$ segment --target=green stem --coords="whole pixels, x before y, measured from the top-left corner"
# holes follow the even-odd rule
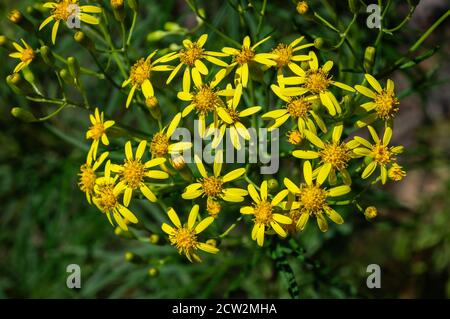
[[[412,52],[418,49],[420,46],[436,28],[450,15],[450,10],[449,10],[441,16],[422,36],[413,44],[409,50],[409,52]]]

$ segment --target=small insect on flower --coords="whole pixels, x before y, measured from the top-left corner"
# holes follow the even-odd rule
[[[340,142],[344,127],[342,123],[338,123],[333,129],[331,142],[325,142],[312,132],[307,130],[304,131],[305,137],[315,146],[320,149],[318,151],[308,150],[296,150],[292,152],[292,155],[297,158],[309,160],[320,159],[320,166],[316,169],[318,174],[317,177],[317,182],[320,184],[324,183],[327,178],[330,184],[334,184],[336,181],[336,173],[339,172],[345,184],[350,185],[351,181],[350,173],[346,169],[353,155],[352,150],[360,144],[353,140],[346,142]]]
[[[166,179],[170,176],[166,172],[159,170],[149,169],[160,165],[165,162],[164,157],[143,162],[142,158],[147,146],[147,141],[143,140],[139,144],[134,157],[130,140],[125,145],[125,154],[126,158],[123,165],[111,164],[111,171],[120,174],[120,179],[119,186],[124,188],[123,204],[127,207],[129,206],[133,193],[133,191],[139,189],[144,196],[151,202],[156,202],[157,200],[155,195],[145,183],[145,178],[158,179]]]
[[[382,141],[378,136],[375,130],[372,126],[368,126],[368,129],[373,140],[374,144],[361,137],[357,136],[353,138],[361,145],[352,151],[359,157],[367,157],[369,161],[361,176],[363,180],[371,176],[379,165],[381,173],[380,173],[382,184],[386,183],[388,175],[388,168],[390,164],[396,161],[396,155],[403,152],[403,146],[388,147],[388,145],[392,136],[392,127],[386,126]]]
[[[297,230],[303,230],[310,217],[316,218],[319,229],[323,232],[328,231],[328,223],[324,216],[324,214],[336,224],[342,224],[344,221],[340,214],[333,209],[328,201],[330,197],[336,197],[344,195],[350,192],[351,188],[347,185],[337,186],[330,189],[327,189],[320,184],[317,180],[313,182],[313,173],[311,164],[309,161],[305,161],[303,168],[303,172],[305,183],[298,186],[289,179],[285,177],[284,183],[288,190],[295,196],[295,200],[288,200],[288,202],[283,202],[282,207],[291,209],[292,210],[298,210],[300,214],[298,218],[297,225]]]
[[[246,190],[239,188],[225,188],[224,184],[235,180],[242,176],[245,172],[245,168],[236,169],[226,174],[222,178],[221,173],[223,161],[223,151],[218,151],[215,156],[214,160],[213,169],[214,174],[211,177],[207,172],[200,158],[196,155],[194,156],[194,160],[202,177],[198,182],[187,186],[181,198],[188,200],[197,198],[201,196],[206,196],[213,199],[221,199],[230,202],[242,202],[248,193]]]
[[[23,45],[23,48],[19,43],[15,42],[12,43],[14,47],[17,51],[10,54],[8,55],[13,58],[20,59],[20,61],[15,68],[13,72],[16,73],[27,67],[35,58],[36,54],[32,47],[26,43],[22,38],[21,41]]]
[[[217,129],[214,125],[210,127],[206,135],[213,132],[216,133],[211,144],[212,148],[216,148],[220,143],[225,135],[226,129],[228,127],[230,131],[230,136],[233,146],[238,150],[242,149],[239,136],[246,140],[250,140],[250,134],[241,119],[253,115],[261,110],[261,106],[252,106],[241,111],[237,110],[242,94],[242,85],[238,83],[233,96],[228,97],[227,102],[227,106],[220,106],[216,109],[219,117],[223,123]],[[232,89],[230,83],[227,87],[227,91]]]
[[[320,68],[316,54],[312,51],[309,52],[310,59],[308,62],[310,70],[304,71],[300,67],[297,71],[302,74],[300,76],[288,77],[283,78],[281,83],[279,83],[281,88],[285,85],[302,85],[299,87],[291,87],[282,89],[285,95],[292,96],[298,96],[308,92],[319,98],[325,108],[328,110],[329,114],[333,116],[342,112],[341,107],[334,94],[330,90],[330,86],[335,86],[350,92],[356,91],[350,86],[340,82],[332,80],[332,78],[329,74],[333,66],[333,61],[328,61]]]
[[[146,59],[142,58],[135,62],[130,71],[129,78],[122,83],[122,87],[125,87],[131,84],[131,88],[126,102],[126,108],[129,107],[133,99],[136,89],[141,90],[146,100],[150,97],[154,96],[154,89],[151,80],[152,72],[165,71],[171,71],[173,67],[166,65],[156,65],[160,63],[162,58],[159,58],[152,62],[151,60],[157,52],[156,50],[149,55],[148,55]]]
[[[91,198],[92,198],[97,177],[96,171],[102,164],[108,156],[110,154],[107,152],[105,152],[100,155],[98,159],[93,162],[93,158],[89,152],[87,158],[85,165],[84,163],[80,168],[79,179],[78,185],[81,191],[85,193],[87,201],[91,204],[92,202]]]
[[[105,145],[109,145],[109,140],[106,134],[106,130],[113,126],[116,123],[112,120],[104,121],[104,113],[102,112],[100,113],[98,108],[95,109],[95,115],[90,114],[90,119],[92,126],[91,125],[86,133],[86,139],[93,139],[89,153],[90,152],[92,155],[93,159],[96,159],[97,152],[100,141]]]
[[[285,106],[280,109],[270,111],[262,115],[262,118],[266,120],[273,120],[273,123],[267,128],[271,131],[287,122],[289,118],[295,120],[298,127],[299,131],[303,132],[306,128],[311,131],[316,132],[316,125],[312,119],[314,119],[320,129],[325,133],[327,130],[325,123],[319,114],[313,110],[312,102],[318,100],[318,96],[307,96],[301,95],[307,92],[307,90],[300,91],[296,88],[282,88],[274,84],[270,86],[272,90],[282,101],[286,102]],[[291,96],[291,93],[300,95]]]
[[[79,5],[79,0],[60,0],[55,2],[48,2],[44,3],[43,7],[46,8],[51,9],[51,15],[43,21],[39,27],[39,30],[41,30],[48,24],[52,21],[56,21],[55,22],[52,29],[52,43],[55,44],[58,30],[61,21],[67,22],[70,18],[74,17],[79,20],[86,23],[95,25],[100,23],[98,18],[87,13],[101,13],[102,9],[99,7],[91,5]]]
[[[390,79],[387,80],[387,85],[385,89],[383,89],[378,81],[370,74],[365,74],[366,79],[375,92],[365,86],[357,85],[354,87],[359,93],[373,100],[359,106],[370,114],[355,123],[356,127],[363,127],[372,123],[378,119],[389,122],[387,123],[392,127],[394,117],[399,110],[398,106],[399,102],[394,92],[394,82]]]
[[[183,66],[185,67],[183,75],[183,92],[190,92],[191,78],[200,77],[200,73],[205,76],[210,72],[202,60],[205,60],[224,68],[228,67],[227,63],[217,58],[218,57],[224,57],[228,56],[224,53],[212,51],[208,51],[203,48],[209,35],[203,33],[197,41],[193,42],[187,39],[183,40],[184,49],[179,52],[172,52],[161,58],[161,62],[164,63],[177,59],[179,60],[179,64],[175,67],[167,79],[166,84],[170,84]]]
[[[243,41],[242,47],[239,49],[229,47],[225,47],[221,50],[228,55],[233,57],[233,61],[228,68],[228,72],[235,67],[237,67],[235,73],[235,79],[245,88],[247,87],[249,76],[249,67],[250,63],[255,62],[259,63],[267,67],[276,66],[277,63],[273,60],[277,58],[277,54],[267,53],[256,53],[255,49],[263,43],[270,39],[270,36],[263,39],[251,46],[251,41],[249,36],[246,36]]]
[[[287,225],[292,223],[291,218],[276,212],[277,205],[281,203],[284,198],[288,195],[289,191],[286,189],[281,191],[270,200],[268,198],[268,185],[267,181],[263,181],[261,185],[259,195],[256,189],[252,184],[248,184],[248,191],[253,201],[253,206],[245,206],[240,209],[241,214],[252,215],[254,216],[253,220],[254,224],[251,235],[252,240],[256,240],[258,245],[262,247],[264,243],[264,237],[266,229],[273,229],[277,234],[283,238],[287,236],[286,232],[280,224]]]
[[[201,259],[197,253],[197,249],[213,254],[219,253],[219,249],[207,243],[199,242],[198,235],[214,222],[214,217],[207,217],[197,223],[198,218],[199,206],[194,204],[189,214],[187,224],[182,225],[180,220],[177,214],[173,208],[169,208],[167,213],[169,218],[175,227],[170,226],[166,223],[162,223],[162,230],[169,235],[170,243],[177,248],[180,254],[184,254],[190,262],[201,262]]]
[[[178,126],[181,120],[181,113],[177,113],[167,128],[167,130],[164,129],[156,133],[153,137],[151,141],[150,148],[151,154],[153,158],[162,158],[169,154],[172,155],[180,154],[182,152],[192,147],[192,142],[179,142],[170,144],[170,139],[173,134]]]
[[[94,196],[92,200],[99,210],[107,215],[109,221],[114,228],[114,224],[112,218],[112,216],[121,229],[126,231],[128,230],[127,223],[137,223],[138,220],[134,214],[127,208],[120,203],[120,196],[125,188],[124,184],[117,184],[117,181],[120,175],[111,176],[111,163],[109,159],[105,166],[104,176],[96,178],[96,184],[94,187]]]

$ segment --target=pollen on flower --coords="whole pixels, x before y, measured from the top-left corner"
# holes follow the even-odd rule
[[[321,150],[320,154],[321,158],[324,163],[330,163],[334,169],[341,170],[346,168],[350,159],[350,150],[342,143],[330,143],[325,145],[324,149]]]
[[[235,54],[234,59],[237,63],[242,65],[243,64],[248,63],[254,59],[255,53],[252,49],[245,47],[243,47],[239,52]]]
[[[297,130],[292,130],[287,133],[288,138],[288,142],[293,145],[297,145],[301,143],[303,139],[303,136],[301,132]]]
[[[20,59],[23,62],[27,62],[31,61],[35,58],[35,54],[33,49],[29,48],[26,48],[22,53]]]
[[[212,88],[207,85],[203,85],[195,94],[194,92],[193,100],[192,100],[195,108],[198,112],[205,113],[207,113],[215,110],[218,97],[216,93]]]
[[[105,128],[103,123],[99,122],[90,127],[88,131],[90,138],[94,140],[100,140],[105,131]]]
[[[108,212],[112,210],[118,206],[119,202],[117,197],[114,193],[114,184],[110,183],[106,183],[104,184],[99,186],[98,190],[96,190],[97,194],[96,193],[96,198],[99,208],[104,212]]]
[[[149,61],[147,61],[143,58],[142,58],[136,62],[132,67],[130,73],[130,79],[132,84],[135,85],[140,85],[146,80],[150,78],[151,66]]]
[[[233,122],[234,123],[239,122],[239,111],[238,113],[235,109],[229,108],[226,109],[226,110],[228,114],[231,118]]]
[[[195,61],[202,58],[204,51],[205,50],[196,43],[193,43],[190,47],[185,49],[180,52],[180,60],[182,63],[192,67],[195,65]]]
[[[329,86],[331,81],[331,78],[327,75],[329,74],[321,69],[317,69],[319,70],[309,70],[306,75],[305,80],[304,86],[313,93],[317,94],[322,92],[326,90]]]
[[[384,145],[380,142],[379,142],[372,146],[372,155],[374,159],[378,164],[385,165],[391,162],[394,158],[393,154],[390,150],[389,147]]]
[[[303,209],[311,214],[315,214],[322,211],[326,205],[327,193],[326,191],[322,189],[319,185],[302,185],[300,196],[300,202]]]
[[[127,182],[127,184],[130,188],[135,189],[139,187],[142,182],[144,178],[145,172],[145,168],[141,161],[139,160],[126,160],[123,166],[122,177],[123,180]]]
[[[276,48],[272,50],[272,53],[277,55],[278,56],[274,59],[277,64],[277,68],[280,68],[287,65],[291,62],[292,54],[293,56],[293,51],[292,47],[289,47],[288,45],[280,43]]]
[[[62,20],[67,21],[68,18],[73,15],[77,13],[76,8],[75,6],[78,5],[78,1],[68,0],[61,0],[61,1],[57,3],[52,12],[53,15],[56,20]],[[72,6],[70,5],[76,5],[74,6],[70,7]]]
[[[397,164],[395,162],[389,170],[388,173],[389,178],[394,181],[401,181],[406,175],[406,173],[401,166]]]
[[[271,203],[267,201],[262,201],[259,203],[255,204],[254,209],[254,217],[255,215],[254,222],[257,224],[261,224],[268,225],[272,221],[273,211]]]
[[[209,214],[211,216],[215,218],[217,217],[221,210],[221,206],[218,202],[211,198],[208,198],[207,201],[207,211]]]
[[[169,139],[167,137],[164,133],[158,132],[160,133],[156,133],[152,139],[150,146],[151,154],[157,157],[161,157],[165,156],[168,152],[169,143]]]
[[[80,177],[79,182],[78,184],[81,191],[85,192],[89,192],[89,193],[93,191],[95,185],[96,175],[92,167],[86,164],[83,164],[80,168],[80,173],[78,174]]]
[[[172,245],[176,247],[179,251],[181,253],[188,253],[197,248],[197,237],[194,230],[186,227],[181,227],[183,228],[176,229],[174,234],[170,235],[169,239],[170,239]]]
[[[293,98],[286,106],[286,108],[289,114],[294,117],[297,118],[301,117],[302,118],[306,117],[311,108],[311,103],[308,101],[303,97],[296,97],[298,98]]]
[[[222,191],[222,181],[220,178],[212,176],[208,176],[203,178],[201,182],[204,193],[209,197],[215,197],[219,195]]]
[[[396,106],[400,104],[398,100],[392,92],[390,92],[383,90],[381,93],[377,94],[374,101],[376,105],[376,112],[379,118],[386,120],[387,120],[394,117],[395,115],[399,110],[400,109]]]

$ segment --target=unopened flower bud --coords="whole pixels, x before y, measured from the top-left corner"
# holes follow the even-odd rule
[[[186,167],[186,162],[182,154],[171,159],[171,164],[174,169],[179,170],[180,170]]]
[[[173,32],[178,31],[182,29],[180,25],[174,22],[169,22],[171,21],[164,23],[164,28],[165,30]]]
[[[77,31],[74,35],[74,37],[75,41],[79,43],[86,48],[86,49],[91,50],[95,49],[95,46],[93,42],[86,34],[81,31]]]
[[[80,67],[78,62],[76,58],[74,57],[68,57],[67,60],[67,62],[69,70],[70,73],[73,78],[78,79],[80,72]]]
[[[268,184],[268,189],[270,192],[274,192],[275,191],[279,188],[279,184],[277,180],[273,178],[269,179],[267,183],[268,183],[267,186]]]
[[[299,14],[302,15],[308,12],[309,8],[309,7],[306,1],[299,1],[297,4],[296,9]]]
[[[150,243],[155,244],[157,244],[159,242],[160,236],[156,234],[151,234],[153,235],[150,235],[149,239]]]
[[[147,37],[147,41],[151,42],[155,42],[159,41],[167,35],[168,35],[168,32],[161,30],[158,30],[148,33]]]
[[[52,66],[54,65],[54,56],[53,56],[49,47],[44,45],[40,49],[40,53],[42,58],[47,65]]]
[[[131,252],[126,252],[124,257],[125,261],[130,262],[134,259],[134,254]]]
[[[73,77],[71,75],[69,71],[70,70],[65,69],[61,69],[59,73],[60,77],[63,79],[66,84],[74,86],[75,85],[75,81]]]
[[[156,268],[149,268],[148,271],[148,275],[151,277],[157,277],[159,274],[159,270]]]
[[[131,9],[136,12],[138,12],[138,4],[137,0],[128,0],[128,4]]]
[[[14,107],[11,111],[11,114],[15,117],[25,122],[34,122],[37,120],[34,115],[30,112],[22,108],[18,107]]]
[[[215,218],[217,217],[221,210],[221,206],[219,202],[216,201],[209,197],[208,196],[207,203],[207,211],[209,214],[211,216]]]
[[[301,132],[297,130],[291,130],[293,131],[289,131],[287,135],[288,139],[288,142],[293,145],[298,145],[302,142],[303,138],[303,136]]]
[[[157,98],[155,96],[151,96],[146,99],[146,104],[149,109],[156,109],[154,108],[158,107],[159,102]]]
[[[370,47],[366,47],[364,57],[363,67],[366,72],[370,72],[371,71],[374,64],[375,63],[376,51],[375,47],[369,46]]]
[[[364,214],[367,219],[370,220],[376,217],[378,212],[376,207],[374,206],[370,206],[365,209]]]
[[[34,92],[33,88],[30,83],[25,80],[19,73],[14,73],[6,77],[6,81],[7,83],[14,92],[15,93],[19,95],[25,95],[34,94]]]
[[[19,24],[22,21],[23,17],[23,16],[21,12],[15,9],[11,11],[10,11],[8,15],[8,19],[13,23],[15,24]]]

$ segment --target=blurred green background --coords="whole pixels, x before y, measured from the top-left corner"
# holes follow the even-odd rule
[[[241,233],[245,238],[241,249],[223,250],[217,258],[208,256],[202,265],[191,265],[178,257],[173,247],[152,245],[118,237],[103,215],[86,203],[84,195],[77,189],[77,173],[84,160],[87,147],[83,134],[88,125],[88,112],[70,107],[45,124],[26,124],[10,115],[11,107],[24,106],[38,115],[52,111],[51,107],[34,104],[13,93],[4,81],[15,65],[5,49],[0,48],[0,200],[0,298],[111,298],[246,297],[289,297],[287,287],[267,249],[259,249],[250,241],[248,229]],[[346,218],[346,224],[332,229],[324,235],[311,226],[300,237],[298,244],[305,249],[295,254],[287,252],[302,297],[449,298],[450,294],[450,91],[449,81],[450,24],[446,20],[427,40],[414,57],[431,49],[433,55],[413,67],[388,73],[394,80],[401,99],[400,113],[395,122],[394,144],[404,144],[407,150],[401,161],[409,173],[402,182],[373,192],[368,199],[379,208],[379,216],[370,223],[358,212]],[[147,41],[147,34],[163,28],[165,22],[174,21],[187,28],[195,27],[195,17],[183,1],[174,0],[158,1],[141,1],[141,12],[133,42],[135,58],[157,47],[180,41],[181,37],[169,37],[158,43]],[[449,8],[446,0],[425,0],[420,3],[406,26],[393,36],[384,35],[375,69],[381,72],[402,56],[424,31]],[[277,39],[300,32],[311,41],[320,36],[336,44],[336,35],[296,12],[294,2],[269,0],[261,34],[271,33]],[[252,16],[253,8],[260,8],[262,1],[229,0],[225,1],[197,1],[217,27],[236,40],[256,27]],[[358,26],[349,36],[357,50],[359,61],[350,59],[348,52],[333,51],[324,54],[356,71],[360,70],[365,47],[374,41],[378,31],[365,28],[366,13],[361,12],[356,22]],[[118,118],[124,116],[124,97],[98,88],[103,83],[93,78],[86,78],[90,99]],[[7,20],[7,13],[14,8],[25,10],[33,1],[6,0],[0,3],[0,33],[18,41],[23,36],[32,46],[37,43],[32,36]],[[346,1],[309,1],[310,7],[338,25],[346,26],[351,18]],[[64,56],[76,55],[82,65],[95,69],[94,63],[72,39],[67,28],[60,28],[56,51]],[[396,1],[384,19],[388,26],[396,26],[408,13],[408,2]],[[66,267],[70,264],[80,264],[82,271],[82,289],[74,290],[66,288]],[[366,266],[373,263],[382,266],[382,289],[366,288]],[[40,83],[48,83],[47,91],[57,90],[51,75],[37,62],[32,68]],[[130,124],[144,125],[142,129],[147,130],[137,112],[124,118]],[[217,47],[224,43],[204,25],[195,33],[209,32],[211,43],[218,42]],[[143,258],[133,263],[123,260],[127,250],[139,255]],[[245,11],[240,20],[232,7],[240,4]],[[150,267],[159,268],[159,275],[153,278],[147,274]],[[146,208],[155,216],[163,214],[155,207],[149,204]],[[164,263],[166,254],[173,259]]]

